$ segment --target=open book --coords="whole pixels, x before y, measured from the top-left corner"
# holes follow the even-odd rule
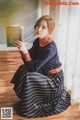
[[[13,40],[18,40],[22,41],[22,27],[21,26],[9,25],[11,26],[7,26],[6,29],[6,33],[7,43],[7,47],[14,47],[13,43],[15,41]]]

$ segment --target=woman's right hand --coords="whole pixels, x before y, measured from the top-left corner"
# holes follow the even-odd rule
[[[21,51],[25,54],[26,53],[29,51],[26,49],[25,43],[19,40],[15,40],[13,44]]]

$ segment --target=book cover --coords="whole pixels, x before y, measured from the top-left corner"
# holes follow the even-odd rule
[[[13,44],[15,40],[19,40],[22,41],[22,30],[21,26],[14,26],[10,25],[12,26],[7,26],[6,29],[6,37],[7,43],[7,47],[14,47],[14,44]]]

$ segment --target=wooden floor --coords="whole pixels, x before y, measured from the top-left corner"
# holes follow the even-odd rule
[[[22,64],[22,59],[21,61],[19,52],[15,51],[10,52],[12,51],[5,52],[3,51],[1,52],[0,53],[0,108],[3,107],[12,107],[13,109],[13,120],[80,120],[80,105],[78,104],[71,106],[69,108],[63,112],[59,114],[50,116],[49,117],[39,118],[26,118],[21,116],[16,113],[14,105],[16,103],[19,101],[18,97],[16,96],[12,88],[13,88],[13,86],[10,82],[11,79],[14,74],[14,73],[20,64]]]

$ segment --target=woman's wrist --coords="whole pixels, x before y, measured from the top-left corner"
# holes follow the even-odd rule
[[[29,52],[23,53],[22,51],[21,53],[22,57],[26,60],[24,61],[30,61],[31,59]]]
[[[26,47],[22,47],[19,49],[22,53],[23,51],[23,55],[24,54],[28,53],[28,49],[27,51]]]

